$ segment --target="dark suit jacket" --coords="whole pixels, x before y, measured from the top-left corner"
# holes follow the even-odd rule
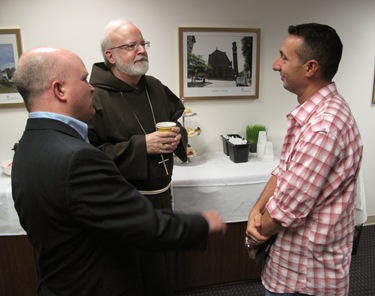
[[[76,131],[69,126],[55,119],[28,119],[27,125],[14,157],[12,172],[12,191],[20,221],[32,244],[39,254],[40,280],[39,295],[105,296],[128,295],[142,295],[137,260],[133,250],[139,248],[155,250],[163,249],[203,248],[206,244],[209,231],[207,221],[199,215],[178,215],[165,211],[155,211],[150,203],[129,184],[119,172],[115,164],[102,152],[84,141]]]

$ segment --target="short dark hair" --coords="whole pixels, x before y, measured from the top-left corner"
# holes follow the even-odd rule
[[[299,53],[303,63],[305,63],[309,60],[315,60],[319,63],[321,71],[321,78],[326,81],[331,81],[338,69],[342,54],[343,46],[339,36],[334,29],[327,25],[312,23],[305,23],[307,24],[293,25],[289,26],[288,33],[302,38],[303,40],[303,44]]]

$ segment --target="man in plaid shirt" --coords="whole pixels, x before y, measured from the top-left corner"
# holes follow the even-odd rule
[[[259,245],[272,235],[277,233],[277,238],[272,246],[267,260],[262,271],[262,282],[266,289],[266,295],[349,295],[349,272],[355,223],[356,189],[362,155],[363,147],[358,127],[347,103],[338,92],[332,78],[336,74],[342,54],[342,44],[335,30],[325,25],[311,23],[289,27],[287,36],[280,50],[280,56],[273,62],[273,70],[279,71],[284,88],[297,95],[299,105],[287,116],[288,128],[281,152],[280,162],[253,208],[250,212],[246,234],[250,245],[249,256],[254,259]]]

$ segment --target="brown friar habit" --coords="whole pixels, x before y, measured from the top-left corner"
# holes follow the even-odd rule
[[[156,122],[169,121],[176,121],[183,115],[184,107],[180,99],[158,80],[151,76],[143,76],[136,88],[131,86],[116,78],[104,63],[98,63],[93,65],[90,82],[95,88],[94,95],[94,106],[96,110],[96,114],[89,125],[89,142],[98,147],[113,159],[126,179],[139,190],[157,190],[165,187],[170,183],[173,167],[173,154],[163,156],[168,160],[166,164],[170,175],[166,175],[164,166],[160,163],[162,155],[146,155],[145,133],[151,133],[155,131],[155,125],[150,104],[148,100],[147,90],[154,113]],[[183,162],[187,160],[186,151],[187,139],[186,130],[178,123],[183,137],[175,153]]]
[[[158,80],[151,76],[143,76],[137,87],[133,87],[116,78],[107,66],[102,63],[93,64],[90,82],[95,87],[94,96],[94,106],[97,112],[89,124],[89,141],[103,151],[112,158],[125,178],[139,190],[144,191],[158,190],[164,188],[170,183],[173,170],[173,154],[163,154],[165,166],[161,163],[162,159],[160,154],[151,155],[146,152],[145,134],[156,131],[155,122],[170,121],[176,122],[181,130],[182,139],[174,154],[183,161],[187,160],[186,148],[187,142],[187,131],[177,120],[183,115],[184,107],[180,99]],[[139,251],[139,262],[142,272],[144,295],[164,296],[173,295],[174,260],[173,253],[151,253]],[[155,195],[146,195],[156,209],[171,209],[171,198],[170,189],[163,193]],[[167,175],[165,168],[169,171]]]

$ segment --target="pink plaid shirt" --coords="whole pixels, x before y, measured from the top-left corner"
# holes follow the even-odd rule
[[[288,115],[288,129],[282,149],[280,164],[273,172],[278,180],[276,189],[266,206],[272,218],[280,222],[284,228],[280,232],[270,252],[270,257],[262,272],[262,280],[265,287],[273,293],[291,293],[296,292],[314,295],[348,295],[349,285],[349,271],[354,229],[357,179],[361,161],[363,147],[359,131],[348,105],[338,93],[335,84],[332,83],[319,91],[305,103],[299,106]]]

